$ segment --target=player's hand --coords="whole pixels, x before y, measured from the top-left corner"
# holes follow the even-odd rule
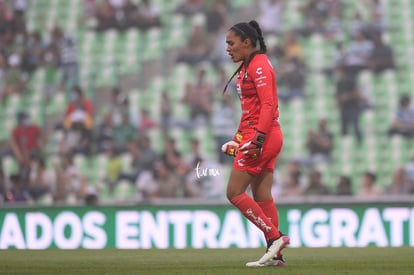
[[[264,143],[266,138],[266,134],[265,133],[258,130],[256,130],[256,134],[255,135],[251,140],[244,144],[239,148],[240,151],[247,156],[254,158],[256,158],[260,156],[262,152],[262,147]]]
[[[222,145],[221,149],[223,153],[224,153],[230,156],[234,157],[237,153],[239,145],[238,143],[232,140],[231,140]]]

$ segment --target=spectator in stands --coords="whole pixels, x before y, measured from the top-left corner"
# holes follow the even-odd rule
[[[12,0],[11,6],[13,13],[13,19],[16,20],[16,19],[23,22],[22,24],[24,25],[24,31],[26,27],[25,24],[25,16],[29,7],[29,4],[27,0],[14,0],[13,2]]]
[[[369,59],[374,46],[371,40],[367,39],[364,33],[360,32],[356,34],[356,36],[351,38],[351,40],[346,49],[345,68],[349,74],[353,74],[356,78],[361,71],[369,68]]]
[[[117,26],[116,13],[116,9],[111,5],[110,0],[103,0],[105,1],[101,1],[97,8],[96,14],[97,24],[96,30],[99,32],[106,31]]]
[[[410,194],[413,190],[408,176],[405,167],[398,167],[394,172],[391,184],[386,188],[385,193],[388,195],[405,195]]]
[[[42,59],[43,53],[45,46],[44,42],[42,41],[42,37],[40,32],[34,32],[29,34],[28,33],[28,38],[26,42],[24,47],[24,51],[22,57],[22,63],[21,67],[22,71],[30,76],[36,69],[40,65],[42,65]]]
[[[196,138],[191,138],[190,141],[190,151],[187,156],[186,154],[184,161],[188,168],[192,170],[196,166],[198,161],[207,159],[207,158],[201,150],[201,148],[200,141]]]
[[[77,120],[76,118],[70,125],[66,126],[64,130],[63,137],[60,142],[59,147],[59,152],[63,154],[80,154],[88,156],[92,153],[92,131],[81,119]]]
[[[395,64],[394,57],[392,49],[389,45],[385,44],[380,33],[373,36],[374,46],[370,54],[369,59],[369,67],[375,74],[379,74],[388,69],[395,69]]]
[[[342,42],[336,42],[335,45],[335,52],[333,56],[332,61],[333,61],[331,65],[323,69],[323,73],[330,79],[332,79],[334,75],[337,68],[346,66],[345,65],[346,56],[346,52],[344,46]]]
[[[64,114],[65,118],[65,120],[67,119],[71,119],[71,115],[73,115],[80,108],[84,111],[84,115],[89,119],[93,119],[94,117],[94,105],[92,101],[86,97],[84,96],[84,92],[80,86],[73,86],[70,95],[70,100],[67,106]]]
[[[113,136],[113,142],[117,152],[122,152],[120,153],[127,151],[128,145],[130,143],[137,137],[137,130],[130,122],[128,114],[122,114],[121,117],[121,123],[113,127],[112,138]]]
[[[157,158],[157,154],[155,150],[153,149],[150,138],[146,135],[142,135],[138,140],[138,157],[134,163],[134,164],[137,169],[138,173],[141,171],[148,170],[152,167]]]
[[[61,79],[60,80],[60,91],[66,91],[67,87],[71,87],[79,84],[79,74],[78,57],[76,40],[74,36],[69,34],[64,35],[62,32],[62,39],[59,45],[59,51],[60,55],[59,55]]]
[[[131,182],[135,182],[141,173],[145,171],[151,171],[154,165],[158,158],[157,154],[153,148],[152,149],[151,141],[148,136],[144,135],[135,140],[127,145],[128,149],[128,153],[132,154],[132,167],[131,171],[122,172],[119,177],[120,180],[127,180]]]
[[[164,90],[161,95],[160,108],[160,125],[164,136],[166,136],[171,126],[172,112],[173,107],[172,106],[171,100],[169,94],[167,90]]]
[[[228,7],[226,1],[216,0],[214,0],[212,5],[211,6],[211,7],[206,10],[205,9],[206,31],[207,33],[211,39],[220,39],[217,37],[222,30],[224,26],[228,26],[229,24],[228,12],[229,13]]]
[[[144,31],[154,27],[160,27],[161,25],[160,8],[150,0],[142,0],[140,4],[138,6],[137,23],[137,27],[140,29],[144,30]]]
[[[57,203],[79,204],[84,200],[87,188],[87,182],[86,177],[82,175],[74,165],[73,162],[73,156],[70,154],[63,154],[60,159],[60,163],[56,162],[54,164],[54,169],[56,176],[56,184],[52,192],[54,200]]]
[[[84,0],[86,1],[82,1],[82,13],[79,19],[79,25],[83,25],[85,24],[89,25],[91,21],[92,21],[96,18],[97,12],[97,4],[98,4],[96,0]]]
[[[24,65],[23,60],[25,48],[25,45],[28,39],[28,33],[24,30],[19,31],[15,30],[13,34],[13,41],[11,46],[9,49],[11,54],[16,54],[18,55],[20,59],[19,68],[21,71],[24,67],[22,66]],[[22,74],[27,78],[26,72],[22,71]]]
[[[282,198],[287,198],[298,197],[303,196],[305,190],[303,188],[303,183],[302,174],[299,170],[295,172],[292,171],[290,174],[288,174],[286,178],[282,183],[281,190],[279,196]]]
[[[114,124],[119,124],[120,122],[121,113],[123,112],[122,103],[126,98],[122,93],[120,88],[116,86],[111,88],[108,100],[108,104],[105,108],[103,112],[104,118],[103,116],[103,120],[109,120]]]
[[[362,33],[365,24],[361,14],[360,12],[356,11],[353,15],[352,19],[349,22],[348,27],[349,25],[348,32],[349,36],[352,38],[356,38],[358,34]]]
[[[337,74],[336,93],[335,95],[337,104],[339,108],[341,123],[341,131],[343,136],[347,135],[349,126],[352,125],[354,129],[354,133],[356,137],[358,143],[361,143],[363,138],[359,123],[361,112],[360,99],[360,95],[359,90],[357,86],[356,80],[354,75],[347,72],[342,66],[337,69]]]
[[[325,39],[330,40],[336,40],[341,38],[343,34],[344,29],[343,26],[343,11],[344,9],[343,2],[339,0],[329,1],[330,0],[324,2],[327,6],[327,18],[324,24],[325,24],[325,31],[324,35]]]
[[[143,172],[138,176],[136,184],[138,192],[138,198],[141,200],[150,200],[156,198],[176,198],[179,193],[181,193],[182,183],[180,179],[167,167],[163,161],[158,161],[154,163],[152,170]]]
[[[213,106],[212,111],[212,119],[211,121],[212,133],[215,140],[216,150],[217,157],[220,164],[230,164],[233,162],[233,158],[227,155],[222,153],[221,149],[222,145],[233,138],[234,134],[233,128],[236,121],[236,113],[232,98],[230,94],[225,94],[221,97],[220,102],[216,102]]]
[[[172,171],[177,170],[177,169],[182,161],[182,155],[178,149],[176,147],[176,142],[174,138],[170,137],[171,138],[166,138],[164,141],[164,151],[161,153],[160,158],[166,168]]]
[[[9,178],[11,185],[10,191],[7,197],[7,202],[12,203],[24,203],[28,201],[30,197],[26,187],[23,180],[21,178],[19,174],[11,174]]]
[[[189,107],[190,111],[190,123],[192,127],[203,126],[207,125],[210,120],[213,102],[213,86],[207,80],[206,71],[204,68],[200,68],[197,73],[196,78],[194,82],[188,82],[186,85],[185,94],[183,98],[182,97],[182,102]]]
[[[263,34],[279,34],[283,31],[282,19],[285,1],[281,0],[260,0],[258,4],[259,4],[259,23],[262,28]]]
[[[30,121],[30,117],[24,112],[19,112],[17,116],[17,125],[13,128],[12,133],[9,140],[11,149],[15,158],[18,162],[21,169],[25,169],[29,168],[31,157],[36,156],[42,155],[43,148],[46,143],[46,139],[42,130],[39,126]]]
[[[322,180],[322,173],[316,170],[311,170],[309,173],[308,178],[308,182],[306,187],[304,191],[304,195],[306,196],[323,195],[329,195],[330,191]]]
[[[56,92],[58,88],[59,78],[58,63],[59,61],[58,56],[58,52],[54,51],[53,47],[47,46],[42,52],[41,60],[39,65],[43,66],[45,72],[44,85],[44,94],[46,103],[49,103],[51,98]]]
[[[98,125],[98,126],[96,130],[96,138],[95,140],[96,144],[97,152],[103,152],[107,150],[111,145],[112,147],[113,141],[114,127],[112,119],[109,117],[104,117],[102,123]]]
[[[106,151],[106,154],[108,158],[108,161],[106,166],[106,170],[105,181],[107,183],[109,190],[109,191],[112,195],[114,188],[117,184],[119,177],[120,176],[123,169],[123,166],[122,161],[115,147],[111,146],[113,147],[109,147]]]
[[[309,159],[308,164],[312,166],[322,163],[329,163],[331,158],[331,153],[333,149],[333,134],[329,131],[327,119],[323,118],[319,120],[318,129],[314,130],[312,129],[308,131],[308,134],[306,144],[309,154]]]
[[[303,5],[299,7],[299,12],[303,15],[305,23],[303,27],[302,25],[297,31],[303,36],[308,37],[311,35],[316,33],[320,34],[324,34],[326,30],[325,25],[326,19],[328,16],[328,7],[323,1],[317,0],[306,1]]]
[[[336,192],[335,194],[339,196],[351,196],[353,195],[352,184],[352,180],[350,177],[343,175],[341,175],[338,179],[336,188]]]
[[[70,101],[66,108],[64,116],[64,136],[59,146],[61,152],[66,154],[69,153],[74,154],[78,153],[88,155],[92,152],[92,135],[94,124],[93,116],[94,114],[94,106],[91,100],[87,99],[83,94],[83,90],[78,86],[74,86],[70,94]]]
[[[9,66],[5,73],[4,78],[4,87],[0,94],[1,98],[2,104],[5,104],[7,98],[13,94],[22,94],[24,88],[26,84],[26,82],[20,69],[21,58],[19,54],[13,53],[8,58],[8,64]]]
[[[5,1],[0,1],[0,37],[6,33],[6,31],[11,29],[12,22],[13,18],[13,16],[12,12],[8,9],[7,2]]]
[[[204,10],[204,4],[202,0],[183,0],[181,4],[177,6],[174,12],[177,13],[182,14],[186,16],[190,16],[194,15],[198,13],[202,13]]]
[[[211,41],[208,38],[202,26],[198,25],[193,25],[190,36],[187,44],[183,48],[179,50],[176,62],[184,62],[190,65],[194,66],[204,61],[209,61],[209,55],[212,49]]]
[[[303,48],[299,42],[298,40],[297,33],[293,31],[289,31],[285,35],[284,34],[282,47],[280,49],[281,63],[291,60],[295,58],[301,60],[303,59]]]
[[[414,106],[411,102],[411,96],[407,95],[400,96],[399,105],[395,113],[395,115],[390,128],[389,127],[388,133],[390,136],[395,135],[401,135],[406,138],[414,138]]]
[[[31,197],[34,201],[38,201],[41,198],[47,195],[51,195],[51,190],[55,183],[55,176],[53,172],[47,169],[45,159],[42,157],[36,157],[32,162],[30,168],[30,174],[29,178],[28,191]]]
[[[154,119],[150,117],[150,110],[147,108],[144,107],[140,109],[140,119],[138,133],[141,134],[145,134],[150,130],[158,126],[158,124]]]
[[[305,91],[306,78],[307,74],[307,69],[305,64],[300,58],[294,57],[283,62],[280,67],[279,76],[279,91],[278,96],[281,101],[290,101],[296,98],[303,98]]]
[[[292,160],[287,163],[285,167],[285,171],[281,177],[281,187],[280,195],[281,197],[288,196],[294,197],[303,195],[304,189],[303,190],[304,184],[304,180],[302,168],[300,164],[300,161],[296,160]]]
[[[362,184],[361,188],[358,193],[358,196],[366,198],[382,196],[383,192],[377,185],[377,175],[372,172],[368,171],[363,174],[362,179]]]
[[[135,27],[137,27],[138,19],[138,4],[131,0],[125,0],[120,10],[118,11],[117,28],[122,31]]]
[[[139,114],[134,108],[130,108],[130,102],[127,95],[123,94],[120,88],[116,86],[111,88],[109,99],[107,100],[108,104],[104,109],[103,114],[103,120],[109,119],[113,125],[119,125],[121,122],[121,118],[123,114],[129,115],[129,121],[134,127],[138,127]]]
[[[373,35],[379,34],[387,30],[387,22],[385,16],[385,8],[381,2],[380,0],[370,0],[366,2],[368,2],[370,15],[369,22],[367,22],[364,26],[364,31],[367,35],[371,37]]]

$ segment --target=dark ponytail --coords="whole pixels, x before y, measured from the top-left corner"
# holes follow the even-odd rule
[[[255,29],[257,33],[257,38],[259,42],[260,50],[261,52],[266,53],[267,49],[266,44],[265,44],[263,36],[262,31],[257,21],[253,20],[248,23],[251,27]]]
[[[267,49],[266,45],[265,44],[263,36],[262,31],[257,21],[253,20],[251,20],[251,21],[247,23],[245,22],[239,23],[230,28],[230,30],[233,30],[237,35],[241,37],[242,41],[248,38],[251,40],[253,46],[256,47],[257,45],[257,41],[259,42],[260,50],[261,53],[266,53]],[[233,74],[225,86],[223,90],[223,94],[225,93],[231,81],[237,74],[241,69],[243,65],[243,63],[242,63]]]

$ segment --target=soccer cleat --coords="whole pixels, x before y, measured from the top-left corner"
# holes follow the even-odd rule
[[[286,264],[285,260],[281,252],[284,247],[278,251],[270,260],[264,263],[260,262],[260,260],[246,263],[246,266],[249,267],[266,267],[273,266],[284,267]],[[290,243],[289,237],[285,234],[279,231],[280,235],[279,239],[283,237],[287,237],[288,239],[288,241],[286,245],[285,246]],[[269,242],[266,250],[266,254],[269,250]]]
[[[277,257],[281,256],[281,252],[290,242],[290,238],[286,235],[281,235],[278,239],[270,240],[268,241],[267,250],[265,254],[258,260],[259,264],[264,264],[269,261],[273,259],[275,256]]]
[[[278,258],[282,258],[285,263],[282,253],[281,255],[280,251],[278,254],[277,253],[273,259]],[[279,231],[281,238],[283,236],[287,236],[287,235],[283,233],[280,231]]]
[[[250,262],[246,263],[246,266],[249,267],[273,267],[271,266],[278,267],[284,267],[286,264],[284,259],[282,255],[278,256],[280,257],[274,257],[270,260],[264,263],[260,263],[259,261]]]

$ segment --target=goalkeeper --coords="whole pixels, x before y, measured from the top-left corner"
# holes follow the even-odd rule
[[[233,139],[222,146],[222,152],[235,157],[227,189],[227,197],[232,204],[240,210],[243,215],[259,228],[263,232],[267,242],[267,251],[258,261],[247,263],[247,266],[281,266],[285,264],[281,252],[289,243],[289,237],[280,233],[278,213],[271,194],[274,168],[277,157],[281,150],[283,142],[281,128],[278,121],[279,116],[276,80],[274,70],[266,54],[266,47],[259,24],[255,21],[250,21],[237,24],[230,28],[226,36],[227,51],[233,62],[241,62],[240,66],[236,71],[224,89],[224,93],[233,76],[237,76],[236,90],[240,99],[242,112],[238,130]],[[245,192],[250,184],[253,198]]]

